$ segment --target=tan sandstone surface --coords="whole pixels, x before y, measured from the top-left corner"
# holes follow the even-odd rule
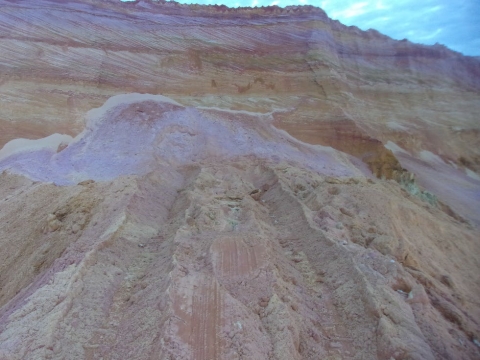
[[[27,2],[0,0],[0,249],[0,359],[480,359],[480,141],[480,60],[456,54],[440,45],[432,47],[392,40],[374,31],[363,32],[329,19],[320,9],[310,7],[234,9],[149,2],[35,0]]]

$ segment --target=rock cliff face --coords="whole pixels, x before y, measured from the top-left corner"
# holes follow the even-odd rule
[[[374,31],[363,32],[331,20],[319,9],[311,7],[236,9],[141,1],[133,2],[75,0],[69,1],[39,0],[27,2],[0,0],[0,207],[0,359],[402,359],[474,359],[480,357],[480,259],[480,121],[480,61],[437,46],[431,47],[393,40]]]

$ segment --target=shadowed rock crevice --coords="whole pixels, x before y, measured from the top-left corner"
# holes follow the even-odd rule
[[[287,131],[296,138],[302,141],[313,144],[318,144],[331,147],[354,156],[365,162],[376,177],[389,179],[400,180],[406,171],[401,165],[390,150],[386,149],[380,141],[369,136],[365,132],[358,128],[353,120],[345,119],[340,119],[336,120],[312,122],[301,127],[282,123],[281,120],[276,122],[277,126]],[[285,117],[289,115],[277,115],[275,119]]]

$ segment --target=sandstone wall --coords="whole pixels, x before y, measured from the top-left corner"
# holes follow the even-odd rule
[[[408,151],[428,150],[462,166],[462,161],[475,171],[479,169],[480,62],[476,58],[465,57],[442,46],[426,46],[393,40],[373,30],[364,32],[329,19],[321,9],[309,7],[237,9],[215,6],[206,7],[144,1],[129,3],[113,1],[38,1],[34,4],[2,0],[0,8],[0,77],[2,104],[0,111],[0,146],[17,137],[39,138],[57,132],[74,135],[83,129],[84,112],[100,105],[110,96],[121,93],[136,92],[167,95],[186,104],[267,112],[277,109],[288,111],[277,116],[277,125],[302,140],[332,146],[357,156],[368,156],[372,163],[388,156],[376,140],[385,144],[389,139]],[[371,169],[390,177],[392,165],[377,165]]]

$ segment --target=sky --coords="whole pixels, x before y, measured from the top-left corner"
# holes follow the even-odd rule
[[[413,42],[425,44],[432,44],[439,43],[466,55],[480,56],[480,0],[363,0],[225,0],[176,0],[181,3],[216,4],[223,4],[230,7],[249,6],[260,6],[277,5],[282,7],[290,5],[312,5],[322,8],[330,18],[338,20],[346,25],[354,25],[363,30],[374,29],[395,39],[400,40],[405,38]]]

